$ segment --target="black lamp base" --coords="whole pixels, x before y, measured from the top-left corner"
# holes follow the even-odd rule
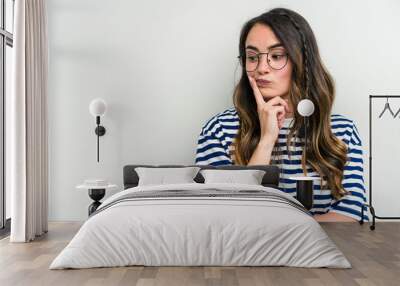
[[[311,210],[313,206],[313,180],[298,180],[296,183],[296,199],[303,204],[303,205],[307,210]]]
[[[88,190],[89,196],[94,202],[89,206],[88,211],[89,216],[94,212],[97,210],[97,209],[101,204],[100,200],[104,197],[106,189],[90,189]]]

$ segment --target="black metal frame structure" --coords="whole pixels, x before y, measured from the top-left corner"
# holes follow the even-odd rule
[[[1,62],[0,70],[0,209],[0,235],[10,231],[10,219],[6,220],[6,205],[5,182],[5,105],[6,83],[5,79],[6,73],[6,46],[13,47],[13,34],[6,30],[6,22],[7,16],[6,5],[6,0],[0,0],[1,10],[0,33],[0,64]],[[13,8],[14,6],[14,0],[13,1]],[[14,14],[14,7],[13,12]]]
[[[375,213],[375,210],[372,204],[372,149],[372,100],[375,98],[400,98],[400,95],[370,95],[369,98],[369,204],[365,204],[370,210],[372,217],[372,224],[370,227],[371,231],[375,229],[375,220],[376,218],[384,220],[396,219],[400,219],[400,217],[388,217],[380,216]],[[363,214],[364,208],[362,208],[362,216],[363,218]]]

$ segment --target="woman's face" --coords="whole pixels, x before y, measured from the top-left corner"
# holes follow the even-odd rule
[[[259,57],[258,67],[253,71],[247,71],[247,75],[254,78],[257,82],[258,87],[262,95],[266,101],[274,97],[279,96],[283,98],[288,98],[289,89],[291,81],[292,69],[292,64],[289,58],[286,64],[282,69],[272,69],[270,65],[267,62],[267,55],[264,54]],[[278,56],[287,52],[286,50],[277,38],[272,30],[269,26],[262,24],[255,24],[250,30],[245,43],[245,49],[246,57],[253,56],[252,59],[256,59],[255,54],[270,52],[270,60],[272,56]],[[279,62],[279,57],[276,57]],[[267,83],[261,80],[268,81]],[[274,63],[269,62],[273,65]]]

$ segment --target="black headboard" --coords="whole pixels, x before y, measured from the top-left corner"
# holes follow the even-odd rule
[[[175,167],[193,167],[191,166],[199,167],[202,169],[220,169],[227,170],[254,169],[267,171],[262,180],[262,185],[268,187],[278,188],[279,184],[279,169],[277,166],[267,165],[253,165],[249,166],[229,165],[218,166],[206,165],[126,165],[123,169],[123,175],[124,189],[135,187],[138,185],[139,177],[134,169],[137,167],[151,167],[155,168],[160,167],[164,168]],[[204,179],[200,173],[193,179],[198,183],[204,183]]]

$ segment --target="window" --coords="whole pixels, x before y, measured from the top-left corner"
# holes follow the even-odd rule
[[[9,231],[10,218],[11,214],[10,209],[10,194],[6,193],[5,182],[5,113],[5,98],[11,91],[11,68],[13,64],[12,56],[14,21],[14,0],[0,0],[0,80],[0,237],[5,231]]]

